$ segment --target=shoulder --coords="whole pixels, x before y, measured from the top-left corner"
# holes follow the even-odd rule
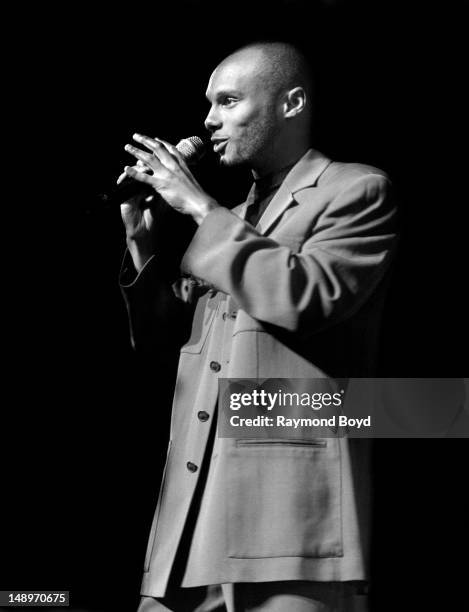
[[[389,175],[384,171],[376,167],[370,165],[358,163],[348,163],[332,161],[321,176],[318,183],[321,187],[328,187],[340,191],[356,186],[356,188],[386,190],[391,186],[391,181]]]
[[[395,196],[389,176],[385,171],[370,165],[355,163],[332,162],[320,178],[318,183],[324,204],[321,215],[327,223],[341,219],[354,219],[361,222],[369,220],[372,225],[382,221],[395,223],[397,218],[397,205]]]

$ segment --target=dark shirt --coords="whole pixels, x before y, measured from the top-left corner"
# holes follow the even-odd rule
[[[283,168],[278,171],[254,180],[254,189],[249,198],[245,218],[251,225],[256,226],[267,207],[277,192],[280,186],[289,172],[296,162],[295,163]]]

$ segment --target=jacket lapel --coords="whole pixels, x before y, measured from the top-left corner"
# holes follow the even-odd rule
[[[256,226],[260,233],[265,234],[275,222],[291,204],[294,199],[294,195],[301,190],[315,186],[319,177],[331,162],[331,160],[319,152],[310,148],[291,170],[285,179],[270,203]],[[251,201],[254,185],[252,186],[245,203],[232,210],[244,220],[247,208]]]
[[[299,191],[306,188],[315,186],[319,177],[326,168],[332,161],[317,151],[310,149],[299,161],[292,169],[285,179],[256,226],[260,233],[265,234],[275,222],[291,204],[294,198],[294,194]]]

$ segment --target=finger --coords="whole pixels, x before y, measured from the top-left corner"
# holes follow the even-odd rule
[[[138,172],[148,172],[152,170],[145,164],[140,160],[139,159],[134,167],[136,168]],[[124,172],[121,173],[118,178],[116,182],[117,186],[118,185],[128,176],[124,168]]]
[[[142,134],[136,133],[135,132],[132,136],[133,139],[141,144],[148,149],[153,153],[155,148],[158,143],[160,143],[160,139],[156,138],[152,138]]]
[[[154,139],[138,134],[134,134],[133,139],[153,151],[154,155],[157,156],[161,163],[169,169],[169,170],[174,171],[179,168],[179,161],[172,152],[170,152],[168,143],[164,143],[158,139]]]
[[[152,177],[146,173],[140,172],[134,167],[132,166],[126,166],[125,169],[125,174],[143,183],[149,184],[151,185],[153,184]]]
[[[124,179],[127,175],[125,171],[124,172],[120,174],[116,182],[117,185],[119,185]]]
[[[145,170],[149,170],[149,167],[141,160],[137,160],[136,165],[139,168],[143,168]]]
[[[133,146],[134,145],[127,144],[124,148],[127,152],[134,156],[136,159],[140,160],[150,168],[153,170],[155,169],[154,165],[155,161],[155,157],[150,154],[143,151]]]
[[[180,153],[176,147],[172,144],[157,137],[154,137],[154,140],[163,145],[168,151],[170,153],[176,156],[177,157],[182,157]]]
[[[151,144],[151,149],[156,153],[156,144],[158,143],[164,146],[170,154],[174,156],[185,171],[190,172],[190,171],[185,158],[180,152],[177,147],[170,143],[162,139],[155,136],[151,138],[135,133],[133,138],[138,141],[138,138],[143,138],[147,139],[148,144]]]
[[[169,153],[176,157],[180,165],[188,172],[191,172],[187,164],[185,157],[179,151],[176,146],[161,139],[155,137],[155,141],[156,140],[165,146]]]

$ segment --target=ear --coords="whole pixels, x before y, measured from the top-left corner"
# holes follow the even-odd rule
[[[286,92],[285,96],[285,100],[283,104],[283,114],[285,118],[292,118],[298,115],[305,109],[307,100],[305,91],[303,87],[296,87]]]

